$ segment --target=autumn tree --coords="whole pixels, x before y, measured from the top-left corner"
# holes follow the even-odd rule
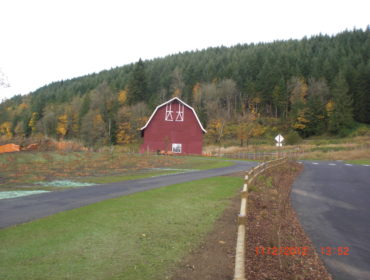
[[[92,146],[101,146],[109,143],[108,137],[106,130],[106,126],[101,115],[99,111],[95,110],[90,110],[83,118],[81,126],[81,138],[87,145]]]
[[[226,128],[227,130],[226,123],[226,119],[220,117],[216,119],[211,120],[207,128],[207,136],[212,139],[215,143],[220,144],[221,144],[222,141],[226,133]]]
[[[142,128],[146,123],[147,122],[150,115],[150,110],[149,112],[148,107],[144,102],[140,102],[130,107],[131,113],[131,118],[130,122],[132,127],[132,132],[137,141],[141,139],[140,128]]]
[[[307,99],[308,86],[304,78],[300,77],[292,77],[289,81],[287,87],[289,93],[290,111],[291,124],[292,128],[300,132],[304,131],[309,121],[307,118],[307,109],[306,105]]]
[[[257,114],[255,113],[250,113],[248,114],[240,117],[237,121],[236,125],[233,126],[233,132],[239,141],[241,148],[245,143],[248,147],[249,143],[249,140],[254,137],[258,137],[264,134],[267,128],[258,123]]]
[[[14,128],[14,132],[15,136],[20,137],[24,137],[25,135],[26,128],[24,126],[24,122],[22,121],[18,121],[15,126]]]
[[[38,119],[39,121],[39,116],[37,112],[33,112],[31,116],[31,120],[30,118],[28,125],[30,127],[32,135],[33,134],[35,134],[37,130],[36,127]]]
[[[219,102],[221,106],[225,108],[227,118],[230,119],[235,117],[239,107],[238,107],[240,103],[240,97],[236,82],[234,80],[230,79],[224,79],[226,80],[222,80],[217,84],[217,88],[220,93],[218,95],[220,98]]]
[[[121,106],[125,104],[127,100],[127,94],[128,94],[127,90],[121,90],[120,92],[119,90],[118,97],[118,101]]]
[[[289,81],[287,87],[290,97],[289,99],[292,113],[295,114],[303,107],[306,102],[307,93],[308,91],[308,86],[304,78],[300,77],[292,77]]]
[[[67,114],[64,114],[58,117],[57,128],[57,132],[58,136],[62,138],[62,139],[67,135],[68,131],[68,119]]]
[[[116,115],[119,107],[119,103],[117,101],[117,95],[105,81],[94,90],[90,94],[90,106],[91,110],[97,110],[102,118],[103,122],[105,125],[106,134],[108,138],[110,144],[115,143],[116,131],[117,126],[116,119]]]
[[[11,124],[10,122],[5,122],[1,124],[0,125],[0,135],[3,135],[7,137],[7,138],[11,138],[13,136]]]
[[[127,107],[121,107],[118,112],[117,119],[118,125],[116,138],[117,144],[128,144],[132,143],[135,136],[133,133],[131,123],[131,112],[129,108]]]

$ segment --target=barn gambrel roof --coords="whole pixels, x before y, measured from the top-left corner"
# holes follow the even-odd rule
[[[145,125],[140,129],[141,131],[145,129],[149,124],[154,116],[158,110],[160,108],[176,100],[181,103],[192,111],[195,116],[198,123],[202,131],[205,133],[207,132],[202,125],[193,107],[190,106],[183,101],[177,97],[175,97],[162,104],[158,105],[154,111]]]

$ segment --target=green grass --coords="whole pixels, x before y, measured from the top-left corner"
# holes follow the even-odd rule
[[[227,167],[233,165],[234,163],[230,161],[216,159],[212,159],[199,157],[184,157],[185,160],[183,164],[179,164],[175,166],[176,170],[170,170],[165,168],[164,170],[147,170],[139,172],[134,172],[130,174],[126,174],[110,176],[92,177],[86,178],[82,178],[81,181],[95,183],[100,184],[117,182],[129,180],[133,180],[147,178],[157,176],[161,176],[179,173],[186,172],[192,170],[202,170],[218,168]]]
[[[96,177],[84,178],[80,180],[84,182],[89,182],[99,184],[111,183],[125,181],[129,180],[133,180],[152,177],[157,176],[163,176],[178,173],[181,171],[175,171],[168,170],[164,171],[151,171],[142,173],[126,174],[123,175],[109,176]]]
[[[321,146],[313,148],[309,151],[313,152],[318,151],[325,153],[335,151],[344,151],[353,150],[353,148],[351,147],[322,147]]]
[[[192,182],[174,185],[105,201],[77,209],[64,212],[26,224],[0,230],[0,279],[125,279],[129,280],[142,279],[166,279],[172,269],[192,248],[196,247],[228,204],[230,199],[242,185],[243,179],[234,177],[217,177]]]
[[[364,159],[362,160],[348,160],[345,162],[352,164],[366,165],[370,165],[370,159]]]
[[[218,168],[227,167],[233,165],[234,163],[230,161],[223,159],[216,159],[204,157],[184,157],[186,161],[182,164],[176,165],[176,168],[191,169],[195,169],[202,170]]]

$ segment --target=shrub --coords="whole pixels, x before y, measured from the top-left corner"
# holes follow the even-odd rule
[[[294,145],[298,144],[302,142],[302,139],[299,134],[295,131],[290,131],[286,136],[285,143],[288,145]]]
[[[361,126],[357,128],[351,135],[352,136],[370,136],[370,128],[366,126]]]

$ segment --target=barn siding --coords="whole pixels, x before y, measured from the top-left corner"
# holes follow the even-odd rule
[[[141,148],[141,152],[145,152],[149,148],[150,151],[164,150],[171,151],[172,149],[172,143],[177,143],[182,144],[182,154],[201,154],[202,152],[203,133],[195,116],[192,110],[185,106],[184,107],[184,121],[165,121],[166,106],[162,106],[157,111],[144,131],[144,142]],[[175,100],[171,103],[174,111],[176,111],[179,105],[179,101]]]

